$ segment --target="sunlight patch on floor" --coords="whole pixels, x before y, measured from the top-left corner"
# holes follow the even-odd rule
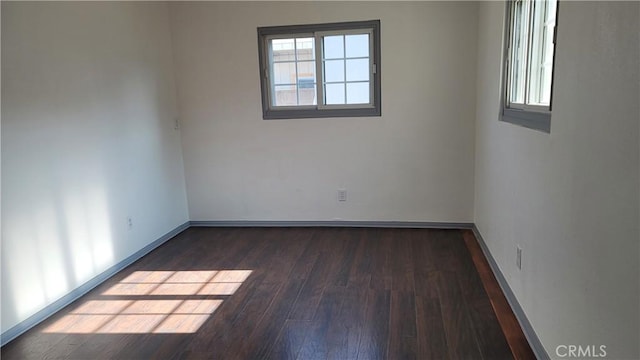
[[[46,333],[90,334],[156,333],[195,333],[224,301],[226,297],[233,295],[250,275],[252,270],[220,270],[218,271],[136,271],[91,300],[87,300],[43,330]]]

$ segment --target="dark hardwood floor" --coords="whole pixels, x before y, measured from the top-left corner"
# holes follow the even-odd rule
[[[459,230],[349,228],[190,228],[107,281],[80,299],[2,348],[2,359],[61,358],[84,359],[109,358],[132,359],[485,359],[529,359],[534,357],[508,306],[490,299],[486,291],[495,292],[494,280],[471,232]],[[494,312],[508,312],[500,315],[504,328]],[[507,337],[518,344],[508,344]]]

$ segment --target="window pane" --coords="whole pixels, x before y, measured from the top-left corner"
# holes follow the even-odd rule
[[[324,62],[324,82],[329,82],[344,81],[344,60],[331,60]]]
[[[530,60],[530,74],[528,94],[528,103],[534,105],[550,105],[551,82],[553,61],[553,39],[555,23],[555,10],[556,2],[552,0],[549,1],[533,3],[534,10],[532,24],[532,42]]]
[[[354,60],[346,60],[346,81],[369,81],[369,59],[356,59]]]
[[[325,103],[329,105],[334,104],[345,104],[345,89],[344,84],[326,84],[324,90],[325,88]]]
[[[297,105],[297,101],[296,86],[294,85],[286,85],[280,86],[276,85],[274,88],[275,95],[274,98],[274,106],[293,106]]]
[[[273,61],[290,61],[295,60],[294,49],[294,39],[275,39],[271,40],[271,47],[272,51]]]
[[[340,35],[338,36],[325,36],[323,39],[324,44],[323,51],[323,55],[325,59],[344,58],[344,47],[343,40],[344,36]]]
[[[315,69],[316,69],[314,61],[305,61],[301,62],[298,62],[297,65],[298,75],[298,79],[307,78],[311,78],[314,82],[315,80]]]
[[[510,45],[511,49],[511,66],[509,74],[509,102],[514,103],[524,104],[524,96],[526,76],[527,44],[528,46],[528,3],[520,0],[513,3],[513,15],[511,31],[512,31],[512,37]]]
[[[306,61],[304,62],[300,62],[297,64],[298,68],[298,87],[299,105],[314,105],[317,103],[316,99],[315,66],[315,61]]]
[[[296,80],[295,69],[295,62],[287,62],[285,63],[277,63],[273,64],[273,78],[274,84],[296,84],[295,78]]]
[[[297,59],[298,61],[303,60],[313,60],[315,57],[314,42],[314,38],[296,38]]]
[[[316,66],[314,61],[303,61],[298,63],[298,93],[299,105],[316,105]]]
[[[347,83],[347,104],[366,104],[370,102],[369,89],[369,82],[363,82],[361,83]]]
[[[358,35],[349,35],[345,36],[346,57],[369,57],[369,34],[360,34]]]
[[[540,95],[540,84],[542,65],[541,53],[543,40],[540,35],[544,29],[544,17],[542,16],[543,8],[547,4],[544,1],[540,2],[530,3],[533,14],[531,21],[531,27],[530,50],[528,56],[528,68],[527,70],[529,75],[527,93],[528,91],[527,103],[537,103]]]
[[[301,78],[301,81],[298,87],[299,105],[317,105],[316,92],[316,88],[315,83],[303,83]]]

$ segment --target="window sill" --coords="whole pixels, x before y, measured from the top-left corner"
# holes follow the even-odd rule
[[[500,119],[501,121],[510,123],[532,129],[547,133],[550,133],[551,112],[538,112],[505,108],[502,113]]]
[[[298,110],[294,109],[280,110],[265,110],[263,114],[263,120],[284,119],[315,118],[344,117],[368,117],[381,116],[380,108],[371,107],[371,108],[339,109],[326,109],[322,110],[314,109],[300,109]]]

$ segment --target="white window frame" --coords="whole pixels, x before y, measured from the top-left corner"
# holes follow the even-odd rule
[[[263,115],[263,119],[281,119],[306,118],[370,116],[381,116],[380,61],[380,20],[322,24],[269,27],[258,28],[258,39]],[[324,97],[324,87],[325,83],[322,41],[323,37],[337,35],[353,35],[355,34],[369,34],[369,103],[355,104],[325,104]],[[271,40],[281,38],[302,38],[300,37],[314,38],[315,62],[316,105],[282,106],[273,106],[273,87],[271,69]],[[344,81],[334,82],[345,84],[345,97],[347,96],[346,87],[348,83],[361,82],[346,80],[346,70]],[[343,59],[346,67],[347,56],[345,52]]]
[[[556,12],[554,28],[554,33],[552,37],[553,43],[553,62],[552,60],[550,99],[549,105],[535,105],[529,103],[529,84],[532,80],[532,73],[528,62],[531,61],[533,44],[533,11],[530,11],[526,24],[527,38],[525,64],[526,74],[523,86],[524,90],[523,98],[525,102],[521,103],[512,102],[510,97],[512,92],[511,85],[512,65],[511,52],[511,46],[513,42],[514,17],[515,1],[506,1],[505,31],[504,48],[503,76],[501,102],[502,104],[501,109],[500,120],[533,129],[545,132],[550,133],[552,103],[553,99],[553,84],[557,37],[558,11],[558,7],[556,7]],[[531,9],[547,0],[525,0],[525,1]],[[541,51],[539,45],[537,51]]]

